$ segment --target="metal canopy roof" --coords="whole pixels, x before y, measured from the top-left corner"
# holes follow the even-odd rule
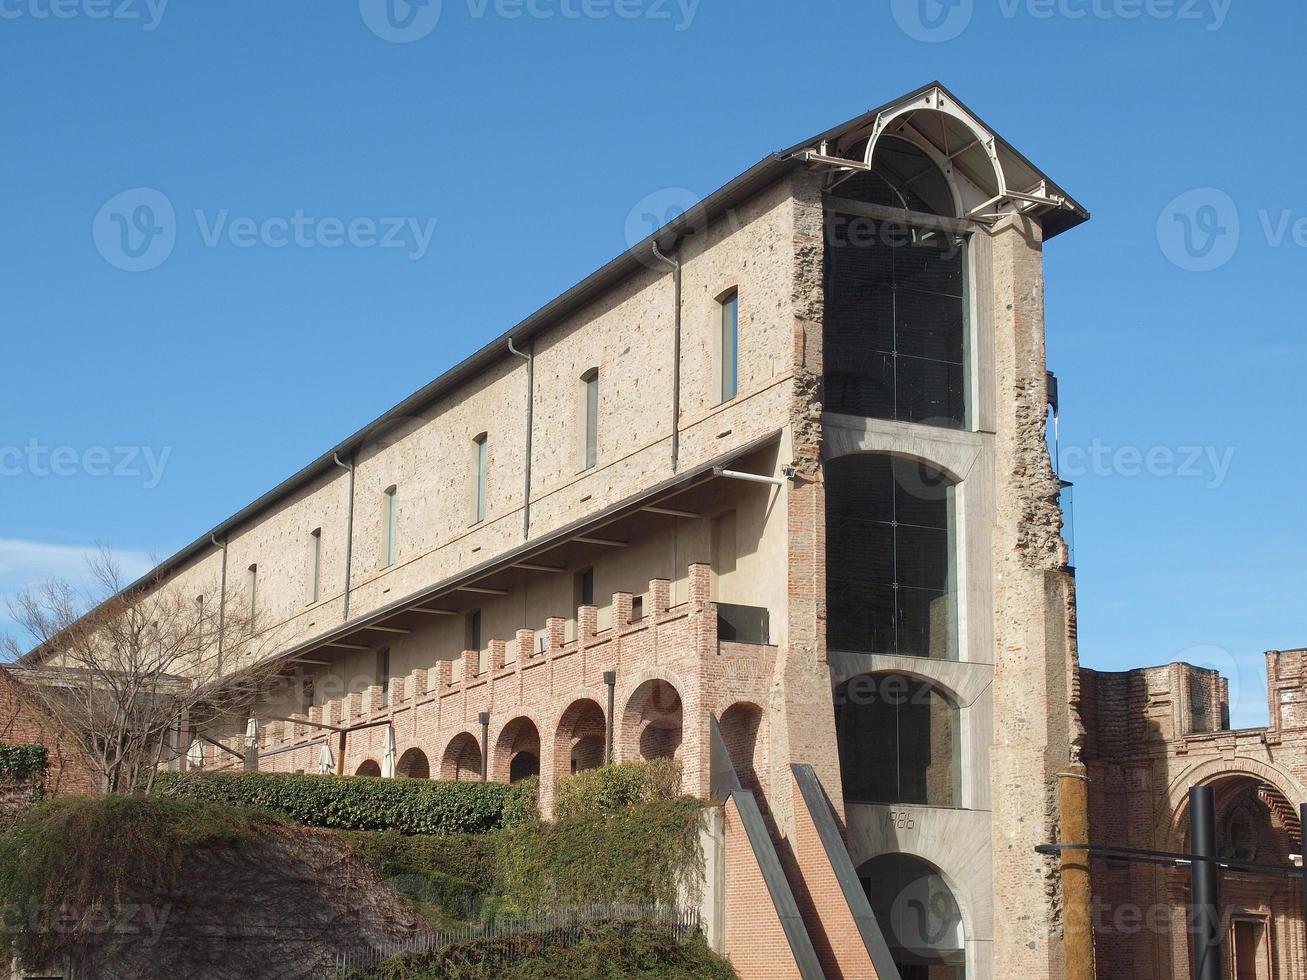
[[[963,115],[992,138],[992,153],[998,158],[1007,186],[1018,191],[1042,186],[1064,199],[1067,205],[1038,215],[1047,240],[1089,219],[1089,213],[1068,196],[1012,146],[996,135],[940,82],[932,82],[919,89],[783,151],[772,154],[621,255],[331,449],[298,472],[161,563],[128,588],[144,587],[212,548],[214,539],[224,539],[285,497],[336,468],[335,457],[347,460],[379,432],[419,412],[453,389],[509,355],[508,340],[526,341],[597,298],[624,278],[646,268],[649,253],[656,242],[665,253],[718,215],[740,204],[785,175],[808,166],[803,155],[819,147],[865,131],[886,114],[896,117],[906,107],[916,113],[911,120],[925,136],[944,148],[962,145],[956,141],[966,135],[957,124]],[[969,148],[957,158],[957,165],[976,180],[984,181],[983,148]],[[945,100],[958,111],[947,120],[934,120],[920,109],[933,111],[930,100]]]

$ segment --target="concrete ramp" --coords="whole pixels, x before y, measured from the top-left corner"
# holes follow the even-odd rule
[[[794,797],[795,834],[791,842],[799,878],[796,887],[807,930],[828,980],[901,980],[848,853],[833,810],[812,766],[794,763],[792,770]]]

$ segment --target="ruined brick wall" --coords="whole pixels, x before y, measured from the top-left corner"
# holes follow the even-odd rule
[[[1229,682],[1215,672],[1181,663],[1117,673],[1081,670],[1082,712],[1086,731],[1084,758],[1090,780],[1090,829],[1092,842],[1182,852],[1188,848],[1188,789],[1204,784],[1216,790],[1218,847],[1236,850],[1234,823],[1241,809],[1254,821],[1249,860],[1287,866],[1289,853],[1301,853],[1296,810],[1307,798],[1307,718],[1294,712],[1305,697],[1301,650],[1267,654],[1271,724],[1267,729],[1229,730]],[[1190,886],[1187,871],[1095,860],[1093,873],[1095,938],[1099,975],[1125,980],[1188,980],[1191,956],[1185,918]],[[1257,980],[1285,980],[1307,975],[1307,949],[1301,917],[1301,896],[1296,882],[1225,875],[1220,893],[1226,919],[1256,922],[1264,937],[1255,958]]]
[[[32,693],[23,691],[22,683],[0,670],[0,742],[7,744],[41,744],[47,748],[49,766],[43,792],[48,796],[98,792],[100,782],[93,765],[70,732],[48,713]]]
[[[1074,584],[1067,571],[1066,546],[1060,534],[1059,489],[1045,441],[1048,404],[1043,311],[1042,233],[1036,222],[1014,216],[1000,221],[993,234],[996,417],[995,421],[994,650],[994,739],[991,758],[993,817],[994,909],[1027,911],[1024,915],[995,914],[994,976],[1054,977],[1062,974],[1060,894],[1054,867],[1034,853],[1034,846],[1057,837],[1056,771],[1072,762],[1078,736],[1074,702]]]

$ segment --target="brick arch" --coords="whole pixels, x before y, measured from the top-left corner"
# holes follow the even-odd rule
[[[1188,791],[1192,786],[1210,786],[1230,782],[1258,782],[1267,784],[1277,791],[1294,810],[1307,802],[1307,789],[1290,773],[1273,764],[1244,757],[1230,759],[1213,759],[1196,766],[1177,777],[1168,788],[1168,850],[1179,851],[1183,849],[1188,833]]]
[[[674,682],[663,677],[655,676],[640,682],[627,698],[622,720],[620,744],[622,761],[637,761],[664,758],[679,758],[685,731],[686,707],[680,688]]]
[[[451,781],[478,781],[481,775],[481,748],[476,736],[466,730],[452,736],[442,756],[441,769],[441,779]]]
[[[753,701],[741,700],[732,704],[719,715],[718,727],[742,787],[753,792],[761,804],[765,805],[767,794],[765,789],[770,783],[769,727],[765,709]]]
[[[396,776],[403,778],[430,779],[430,766],[428,758],[425,753],[419,747],[410,747],[399,758],[396,765]]]
[[[500,730],[491,758],[490,776],[493,780],[501,782],[514,782],[539,773],[542,746],[539,726],[533,718],[527,715],[519,715],[508,721]]]
[[[370,758],[362,761],[356,769],[354,775],[358,776],[379,778],[382,774],[380,764],[375,760]]]
[[[603,766],[607,734],[607,720],[603,709],[598,702],[591,698],[581,698],[572,702],[561,714],[555,730],[554,773],[556,778]]]

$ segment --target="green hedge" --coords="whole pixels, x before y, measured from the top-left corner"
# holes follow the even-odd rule
[[[535,784],[506,785],[497,783],[461,782],[297,774],[251,773],[169,773],[161,773],[156,780],[156,792],[271,811],[306,825],[343,830],[372,831],[397,831],[403,834],[436,834],[485,833],[535,818]]]
[[[585,978],[589,980],[737,980],[731,964],[713,954],[701,937],[679,943],[669,930],[653,927],[614,924],[584,927],[570,944],[556,934],[465,942],[438,951],[404,955],[383,962],[370,970],[352,973],[351,980],[555,980],[559,978]]]
[[[48,767],[48,753],[45,746],[37,744],[0,744],[0,781],[12,782],[39,781],[43,779]]]
[[[656,801],[676,799],[680,795],[681,769],[679,764],[671,759],[611,765],[565,777],[558,781],[555,820],[563,821],[586,815],[611,812]]]

